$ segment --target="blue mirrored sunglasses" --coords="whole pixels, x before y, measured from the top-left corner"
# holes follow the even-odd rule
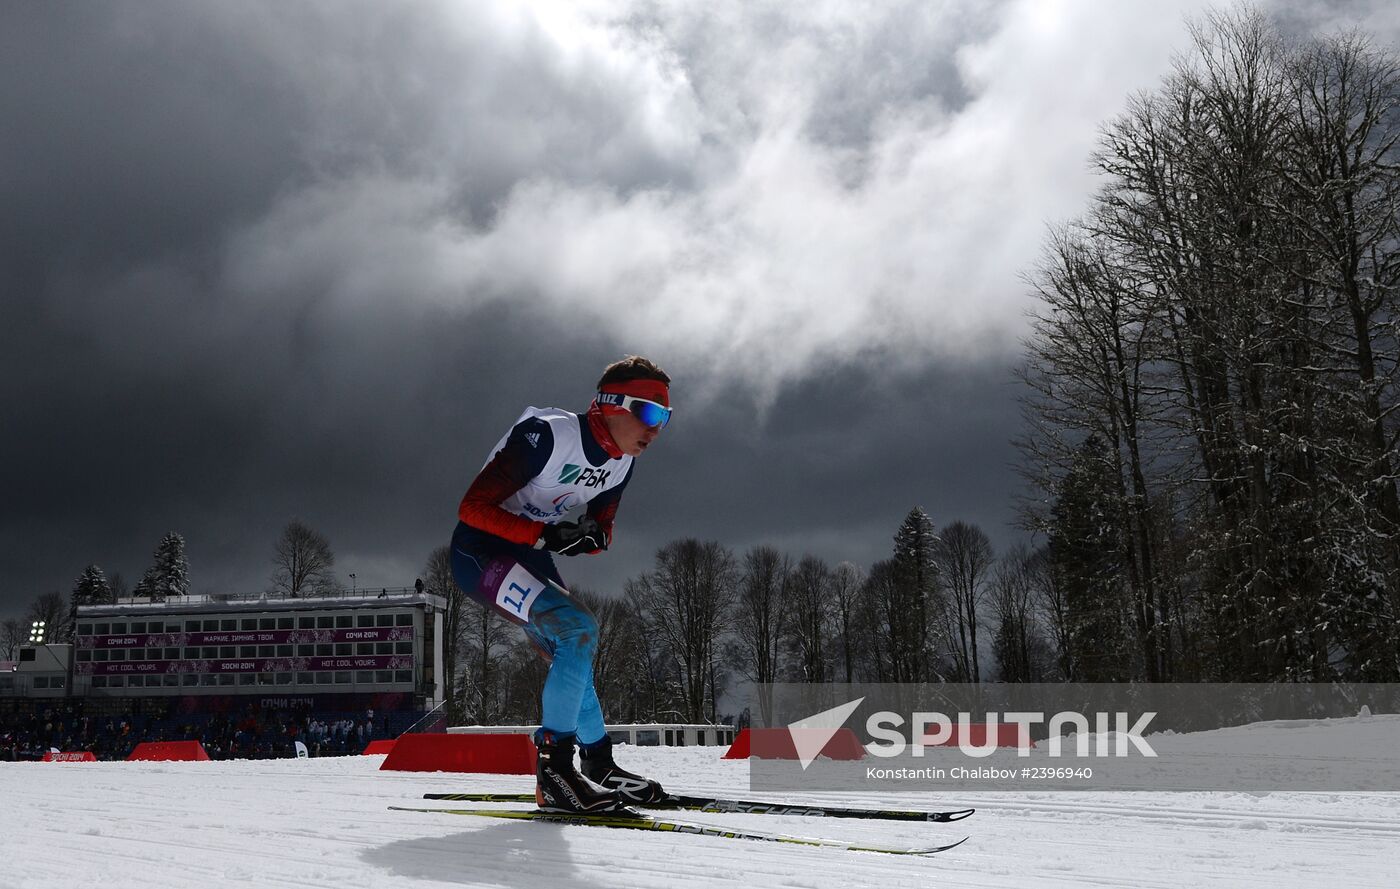
[[[620,406],[628,410],[646,426],[660,429],[666,426],[671,416],[671,409],[649,400],[631,396],[623,396]]]

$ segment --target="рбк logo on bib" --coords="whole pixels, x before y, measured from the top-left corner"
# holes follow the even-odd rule
[[[582,470],[581,466],[573,464],[565,464],[559,477],[559,483],[564,484],[570,484],[576,482]]]

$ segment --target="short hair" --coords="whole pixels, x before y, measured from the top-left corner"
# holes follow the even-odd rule
[[[608,384],[627,382],[635,380],[654,380],[669,385],[672,379],[654,362],[641,356],[630,355],[607,366],[597,385],[599,389]]]

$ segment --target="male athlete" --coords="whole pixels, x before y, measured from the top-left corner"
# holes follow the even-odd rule
[[[536,798],[541,809],[566,812],[598,812],[661,799],[666,795],[658,783],[616,767],[593,680],[593,661],[599,628],[592,613],[568,593],[551,555],[596,554],[608,548],[620,496],[631,477],[633,459],[648,448],[670,419],[669,377],[651,361],[634,355],[606,367],[589,410],[581,415],[553,408],[528,408],[494,450],[462,499],[452,545],[452,569],[462,591],[518,624],[551,663],[542,694],[541,727],[534,737],[539,751]],[[574,769],[573,753],[578,744],[583,776]]]

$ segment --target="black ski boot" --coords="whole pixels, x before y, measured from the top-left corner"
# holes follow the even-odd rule
[[[574,766],[575,739],[572,735],[561,737],[542,731],[534,740],[538,748],[536,801],[541,811],[568,813],[594,813],[624,811],[624,801],[616,791],[597,788],[579,775]]]
[[[656,803],[666,799],[668,795],[659,783],[622,769],[615,764],[612,754],[612,740],[607,736],[597,744],[580,748],[580,758],[583,775],[591,781],[607,789],[619,792],[625,803],[642,805]]]

